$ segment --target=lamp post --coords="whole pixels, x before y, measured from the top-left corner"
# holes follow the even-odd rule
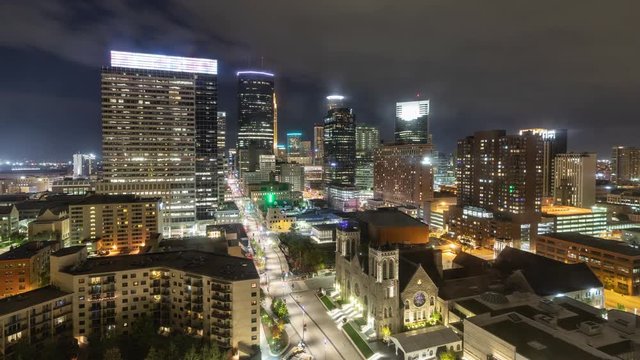
[[[305,312],[304,305],[301,305],[302,312],[303,318],[302,336],[302,342],[304,345],[304,339],[305,331],[307,326],[305,320]]]
[[[324,356],[324,360],[326,360],[326,350],[327,338],[325,337],[323,341]]]

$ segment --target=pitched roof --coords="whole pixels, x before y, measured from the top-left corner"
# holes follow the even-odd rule
[[[415,246],[413,247],[401,247],[399,257],[399,282],[400,292],[404,291],[405,288],[413,277],[419,267],[423,268],[434,283],[437,285],[441,282],[441,276],[436,264],[435,253],[441,251],[422,246]]]
[[[520,271],[535,293],[540,296],[547,296],[566,293],[586,289],[602,287],[602,283],[585,263],[568,264],[539,255],[516,249],[507,246],[497,257],[495,263],[495,267],[505,275],[508,276],[515,272]]]

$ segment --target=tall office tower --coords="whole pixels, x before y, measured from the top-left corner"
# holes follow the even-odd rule
[[[612,148],[611,163],[611,177],[616,183],[621,184],[640,181],[640,148],[636,147],[617,146]]]
[[[220,202],[224,201],[224,195],[226,187],[226,179],[225,175],[228,169],[228,162],[226,156],[226,123],[227,121],[226,112],[219,112],[217,114],[217,170],[218,194]]]
[[[380,143],[379,132],[378,128],[371,126],[360,124],[356,125],[356,169],[355,186],[362,190],[372,190],[373,188],[374,177],[373,173],[374,169],[374,152],[378,147]]]
[[[73,177],[76,178],[88,177],[95,174],[96,170],[96,158],[94,154],[85,154],[77,153],[73,155]]]
[[[287,157],[295,157],[302,156],[301,141],[302,143],[302,132],[288,132],[287,135]]]
[[[553,196],[555,204],[587,208],[595,205],[596,175],[596,153],[567,153],[565,154],[557,154],[555,158],[555,169],[553,185]]]
[[[326,97],[327,101],[328,108],[329,110],[337,108],[343,108],[344,106],[344,101],[345,97],[341,95],[330,95]]]
[[[429,100],[417,100],[419,101],[400,102],[396,103],[395,139],[396,144],[425,143],[431,143],[431,138],[429,126],[429,122],[430,104]]]
[[[323,124],[314,124],[313,151],[313,161],[314,165],[323,165],[324,147],[324,128]]]
[[[288,163],[284,163],[281,165],[280,178],[280,182],[287,183],[291,185],[291,190],[294,191],[301,191],[301,192],[305,190],[305,181],[304,166],[300,164]]]
[[[274,91],[273,100],[274,117],[273,136],[273,154],[277,154],[278,134],[278,117],[277,102],[277,98],[275,93]]]
[[[553,197],[554,190],[552,186],[554,175],[555,158],[557,154],[566,153],[567,151],[567,129],[545,129],[536,128],[532,129],[526,129],[520,130],[519,134],[521,135],[528,132],[538,135],[543,139],[543,162],[542,166],[543,172],[543,197],[548,198]]]
[[[542,188],[542,156],[543,142],[540,136],[529,133],[521,135],[506,135],[505,130],[478,131],[474,135],[458,141],[458,156],[456,172],[458,183],[458,205],[479,207],[492,212],[509,214],[514,215],[539,213],[541,208]]]
[[[218,202],[217,185],[217,60],[111,51],[111,66],[104,67],[101,74],[104,183],[99,185],[97,191],[105,193],[131,193],[143,196],[162,197],[165,212],[163,232],[181,234],[192,230],[196,220],[211,218]]]
[[[239,120],[238,141],[238,151],[240,171],[255,171],[258,169],[259,155],[274,155],[274,75],[270,73],[257,71],[241,71],[237,73],[238,81]]]
[[[392,144],[381,146],[375,150],[374,161],[374,192],[375,196],[393,204],[402,205],[410,205],[418,207],[423,207],[425,203],[433,198],[433,173],[431,163],[431,156],[433,149],[432,144]]]
[[[434,158],[434,187],[437,191],[441,186],[455,185],[456,180],[455,176],[455,166],[454,159],[453,155],[441,152],[436,152]]]
[[[355,116],[352,109],[347,107],[336,107],[342,104],[343,97],[338,95],[333,95],[326,98],[329,102],[329,110],[324,120],[324,127],[323,131],[324,135],[324,156],[325,180],[327,184],[333,184],[354,185],[355,179],[355,149],[356,145],[355,130]]]

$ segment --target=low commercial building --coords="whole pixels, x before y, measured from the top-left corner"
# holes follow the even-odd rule
[[[115,252],[141,248],[161,231],[159,214],[160,198],[141,198],[134,195],[91,195],[83,198],[82,200],[69,205],[69,213],[71,230],[70,243],[75,245],[90,241],[99,240],[103,249]]]
[[[49,284],[49,255],[60,248],[60,241],[34,241],[32,242],[27,242],[7,252],[0,254],[0,298],[20,294]]]
[[[311,239],[318,244],[322,244],[335,242],[335,231],[339,224],[319,224],[311,226]]]
[[[359,189],[356,187],[351,185],[335,184],[330,184],[327,188],[326,195],[330,208],[338,211],[349,212],[357,211],[359,207]]]
[[[400,333],[390,337],[391,341],[395,346],[397,356],[400,350],[404,356],[404,360],[425,359],[436,359],[439,353],[447,351],[458,353],[462,353],[462,339],[450,328],[443,326],[435,326],[433,327]]]
[[[577,233],[551,233],[538,236],[536,243],[536,253],[550,258],[569,263],[584,262],[590,267],[606,288],[625,295],[640,295],[640,250],[618,241],[603,239]]]
[[[449,208],[455,206],[457,202],[456,194],[439,192],[434,194],[434,198],[433,201],[428,202],[425,208],[425,221],[433,228],[446,231],[448,229],[449,217]]]
[[[13,233],[18,231],[19,215],[17,208],[13,205],[6,206],[0,206],[0,240],[4,240],[8,238]]]
[[[191,250],[113,257],[108,260],[97,258],[86,258],[86,249],[79,247],[61,249],[51,256],[52,284],[67,292],[73,292],[76,300],[73,305],[73,333],[76,338],[85,339],[91,335],[127,334],[133,321],[142,316],[152,317],[160,325],[159,332],[178,332],[209,339],[225,350],[230,348],[234,355],[246,356],[251,355],[259,344],[260,326],[260,299],[259,276],[252,260],[231,256]]]
[[[290,215],[284,209],[276,208],[268,208],[265,218],[266,223],[270,231],[279,232],[288,232],[295,223],[296,219],[294,215]]]
[[[0,299],[0,338],[0,358],[10,358],[15,346],[20,342],[25,343],[34,348],[44,341],[72,335],[72,312],[73,294],[56,288],[52,286],[46,286],[41,288],[22,293],[22,294]]]
[[[287,183],[277,182],[264,182],[257,184],[250,184],[246,186],[250,197],[258,207],[277,205],[286,203],[291,204],[296,203],[302,200],[302,193],[298,191],[293,191],[291,185]]]
[[[215,223],[218,224],[224,224],[237,223],[241,220],[240,215],[240,211],[237,206],[235,202],[231,201],[225,201],[216,209],[214,213]]]
[[[58,240],[68,247],[70,236],[70,222],[67,210],[65,207],[57,207],[59,208],[44,209],[36,219],[28,224],[28,236],[30,240]]]
[[[517,293],[505,296],[497,293],[485,293],[480,296],[462,301],[452,307],[461,315],[463,322],[453,323],[451,327],[464,334],[464,359],[557,359],[561,358],[582,359],[635,359],[638,355],[638,346],[640,342],[639,317],[631,313],[618,310],[609,310],[605,318],[601,310],[576,301],[568,297],[540,298],[531,294]]]
[[[95,190],[95,183],[88,179],[76,179],[67,178],[60,180],[55,180],[52,185],[52,192],[56,193],[72,195],[85,195],[90,192]]]
[[[607,230],[608,213],[606,208],[595,206],[591,208],[581,208],[569,206],[542,206],[542,218],[538,228],[538,234],[552,233],[575,232],[590,235],[600,235]]]

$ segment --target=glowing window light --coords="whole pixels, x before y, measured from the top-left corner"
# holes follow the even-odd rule
[[[344,98],[344,96],[340,95],[330,95],[325,98],[328,100],[343,100]]]
[[[136,53],[117,51],[111,51],[111,67],[117,67],[152,70],[195,73],[210,74],[217,75],[217,60],[200,58],[194,58],[171,56],[152,54]]]

